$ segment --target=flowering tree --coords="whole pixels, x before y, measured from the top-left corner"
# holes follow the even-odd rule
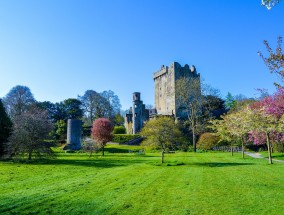
[[[104,148],[107,142],[111,141],[112,139],[112,134],[113,126],[110,120],[105,118],[100,118],[94,121],[96,122],[93,123],[92,132],[92,137],[102,149],[102,154],[104,157]]]
[[[253,128],[251,133],[250,131],[250,136],[251,140],[253,140],[255,144],[261,144],[265,142],[267,143],[268,150],[269,154],[269,163],[272,163],[272,159],[271,154],[272,151],[271,142],[283,142],[284,140],[283,128],[284,110],[284,89],[279,88],[277,92],[274,95],[266,97],[257,102],[250,105],[251,113],[250,112]]]
[[[245,137],[250,130],[250,120],[247,115],[246,113],[247,111],[247,107],[235,112],[231,113],[224,116],[222,116],[222,120],[215,120],[211,121],[211,128],[216,131],[218,136],[223,140],[231,142],[231,149],[232,149],[232,141],[234,139],[239,139],[242,144],[242,156],[244,159],[244,149]],[[232,153],[233,155],[233,149],[232,151]]]

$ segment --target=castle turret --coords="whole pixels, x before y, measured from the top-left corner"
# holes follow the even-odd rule
[[[133,134],[135,134],[139,132],[142,129],[143,125],[143,103],[140,99],[140,93],[138,92],[134,92],[133,95]]]

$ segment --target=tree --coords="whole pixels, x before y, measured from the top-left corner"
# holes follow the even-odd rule
[[[20,115],[28,110],[28,107],[36,102],[29,88],[25,86],[22,86],[18,85],[14,87],[13,87],[5,97],[4,96],[3,102],[6,109],[10,117],[13,119],[15,116]]]
[[[82,102],[80,100],[76,99],[69,98],[69,99],[64,100],[63,105],[66,112],[67,121],[67,119],[79,119],[83,117],[83,110],[81,108]]]
[[[264,134],[266,138],[266,142],[268,150],[269,163],[272,164],[272,146],[271,141],[276,138],[272,137],[276,137],[280,135],[280,139],[284,139],[283,129],[284,103],[284,89],[279,88],[277,92],[273,95],[262,99],[261,100],[250,105],[250,112],[247,113],[250,114],[252,131],[252,135],[255,135],[254,138],[255,143],[257,144],[256,135],[260,136]]]
[[[201,116],[201,109],[203,101],[202,100],[200,83],[200,79],[198,78],[193,78],[181,77],[181,78],[177,80],[176,86],[176,100],[179,105],[180,106],[179,111],[184,112],[186,116],[189,123],[189,127],[192,133],[194,152],[196,152],[196,130],[198,123],[199,120]]]
[[[83,96],[80,96],[78,97],[79,99],[82,103],[82,108],[88,124],[91,125],[94,120],[98,118],[105,117],[107,117],[109,112],[109,108],[110,106],[108,100],[98,93],[96,91],[92,90],[87,90]]]
[[[251,119],[248,115],[248,107],[247,107],[235,112],[231,113],[227,115],[227,122],[228,130],[231,135],[232,136],[240,140],[240,141],[242,145],[242,158],[244,158],[244,154],[245,146],[244,148],[245,140],[245,136],[247,135],[251,128],[250,123],[251,123]]]
[[[223,115],[219,121],[219,119],[215,119],[210,121],[210,125],[208,127],[213,130],[220,139],[219,141],[223,141],[230,142],[231,144],[231,153],[233,157],[233,137],[231,133],[230,134],[229,125],[229,121],[227,115]]]
[[[93,123],[92,132],[92,137],[96,142],[102,149],[102,154],[104,157],[104,148],[107,142],[111,141],[112,139],[112,137],[113,125],[109,119],[104,118],[100,118],[94,121],[96,122]]]
[[[25,112],[20,115],[15,115],[13,122],[13,131],[11,136],[9,139],[8,148],[11,155],[23,155],[28,154],[28,160],[31,160],[33,154],[39,155],[44,154],[49,154],[52,152],[50,148],[50,144],[46,142],[48,135],[51,130],[51,123],[49,119],[48,120],[48,115],[47,111],[42,111],[44,110],[34,107]]]
[[[234,107],[236,102],[233,96],[229,91],[225,99],[225,106],[227,110],[229,110]]]
[[[0,98],[0,158],[4,153],[4,144],[8,141],[8,137],[10,136],[12,129],[12,122],[9,117],[5,110],[5,109],[1,100]]]
[[[117,113],[114,118],[114,120],[113,120],[115,125],[120,126],[124,124],[124,117],[119,113]]]
[[[120,101],[118,97],[113,91],[109,90],[107,91],[103,91],[100,95],[105,98],[108,102],[107,109],[108,114],[108,118],[112,119],[116,116],[115,115],[120,113],[121,107]]]
[[[281,0],[262,0],[262,4],[260,5],[265,6],[266,6],[269,11],[272,7],[273,7],[279,3],[280,3]]]
[[[53,130],[51,134],[55,140],[59,140],[61,143],[66,141],[65,140],[67,135],[66,132],[67,134],[67,125],[65,121],[63,120],[58,120],[57,122],[53,124]]]
[[[176,125],[173,118],[162,116],[164,117],[159,117],[152,120],[148,121],[142,129],[141,133],[140,134],[147,139],[143,141],[143,145],[154,146],[160,148],[162,151],[162,163],[164,163],[164,155],[167,149],[172,148],[176,145],[182,141],[182,132],[179,130],[178,125]]]
[[[280,80],[283,85],[284,79],[284,55],[282,52],[281,43],[282,45],[282,38],[283,37],[279,36],[277,42],[277,46],[275,52],[272,49],[268,43],[267,40],[264,40],[264,43],[269,55],[268,57],[264,57],[262,53],[259,50],[258,53],[263,60],[265,64],[268,68],[270,72],[276,74],[276,75]],[[275,83],[273,84],[279,88],[284,88],[284,86],[278,83]]]

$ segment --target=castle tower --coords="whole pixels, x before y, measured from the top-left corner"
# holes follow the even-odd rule
[[[143,107],[145,108],[142,101],[140,99],[140,93],[138,92],[134,92],[133,95],[133,120],[132,118],[133,124],[133,134],[135,134],[139,132],[142,129],[143,125]]]
[[[183,77],[190,79],[195,78],[200,81],[200,74],[196,72],[196,70],[194,66],[189,67],[186,63],[183,68],[179,63],[173,62],[169,67],[163,65],[159,71],[155,72],[153,76],[155,87],[155,106],[158,114],[163,115],[172,115],[183,118],[180,114],[179,107],[176,100],[176,84],[179,79]]]

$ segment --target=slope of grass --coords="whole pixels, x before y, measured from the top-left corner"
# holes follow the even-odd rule
[[[166,155],[165,164],[160,165],[160,153],[147,153],[143,155],[128,152],[138,150],[142,147],[112,145],[106,148],[106,156],[102,157],[99,153],[90,158],[85,153],[63,153],[57,152],[57,159],[35,161],[28,164],[22,163],[0,162],[0,214],[132,214],[283,214],[284,208],[284,164],[278,164],[268,165],[266,160],[249,158],[241,159],[240,153],[231,158],[230,153],[178,153]]]

